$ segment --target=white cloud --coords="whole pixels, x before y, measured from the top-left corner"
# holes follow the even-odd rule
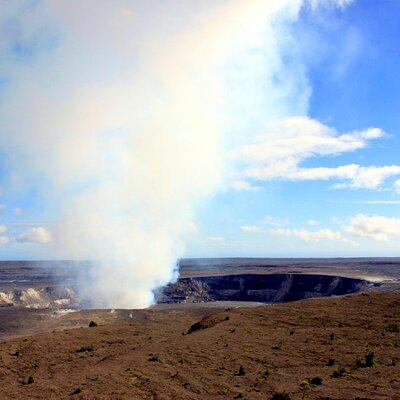
[[[0,225],[0,245],[5,245],[10,243],[10,240],[8,236],[2,235],[7,231],[7,227],[3,225]]]
[[[260,221],[256,224],[252,224],[242,225],[240,229],[244,232],[251,233],[256,233],[267,232],[266,226],[278,227],[282,227],[290,224],[290,223],[289,219],[285,218],[281,218],[268,215],[265,217]]]
[[[363,214],[358,214],[350,219],[350,224],[344,229],[349,233],[355,236],[364,237],[379,241],[387,241],[393,236],[400,236],[400,218],[392,218],[376,215],[371,216]]]
[[[53,239],[51,234],[48,230],[43,227],[34,227],[24,232],[17,236],[16,241],[19,242],[46,244],[52,242]]]
[[[399,179],[395,181],[394,184],[394,188],[396,192],[396,193],[400,194],[400,179]]]
[[[254,191],[252,192],[258,191],[262,188],[261,186],[257,186],[247,181],[241,180],[235,180],[231,185],[231,186],[234,190],[241,191]]]
[[[315,226],[319,225],[319,221],[313,219],[309,219],[307,222],[308,225],[311,226]]]
[[[262,232],[262,230],[259,226],[255,225],[242,225],[241,228],[242,231],[248,233],[258,233]]]
[[[349,203],[353,204],[357,204],[374,205],[396,205],[400,204],[400,200],[366,200],[364,201],[353,201]]]
[[[319,0],[309,0],[309,2],[312,8],[315,9],[318,7],[323,6],[331,5],[341,7],[339,8],[343,8],[345,7],[354,1],[355,0],[327,0],[323,1]]]
[[[234,152],[234,156],[245,162],[254,162],[268,165],[275,161],[282,161],[287,160],[289,165],[293,163],[296,165],[301,161],[312,156],[333,155],[364,148],[367,144],[366,140],[382,137],[384,134],[382,130],[376,128],[372,128],[362,131],[356,131],[340,135],[335,129],[327,126],[313,119],[303,116],[283,118],[268,125],[265,132],[256,143],[245,145],[239,148]]]
[[[365,167],[355,164],[351,164],[342,166],[334,168],[321,167],[319,168],[299,168],[298,170],[288,174],[286,179],[295,180],[324,180],[337,179],[345,182],[335,184],[333,188],[357,188],[378,189],[386,179],[400,174],[400,166],[396,165],[384,166],[380,167],[374,166]]]
[[[8,226],[19,227],[36,226],[49,223],[49,221],[16,221],[12,222],[8,222],[7,224]]]
[[[307,159],[314,157],[333,156],[362,149],[368,146],[370,140],[381,138],[385,135],[381,129],[372,128],[340,134],[336,130],[308,117],[289,117],[277,121],[267,126],[265,134],[255,143],[243,145],[232,152],[230,156],[243,167],[242,175],[248,179],[263,180],[280,179],[297,181],[298,180],[336,180],[340,182],[334,187],[340,187],[378,189],[386,179],[393,176],[400,175],[400,165],[374,166],[362,166],[355,164],[351,164],[334,167],[326,167],[304,168],[300,164]]]
[[[343,239],[341,232],[337,231],[333,231],[327,228],[314,231],[303,229],[276,228],[278,229],[271,229],[270,232],[271,234],[276,235],[290,237],[296,237],[301,239],[306,242],[317,242],[322,240],[339,241],[347,241],[344,237]]]

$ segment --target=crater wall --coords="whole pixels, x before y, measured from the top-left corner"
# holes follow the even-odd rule
[[[347,294],[357,292],[368,288],[372,285],[366,280],[336,276],[303,274],[241,274],[239,275],[209,276],[186,278],[181,278],[177,281],[157,291],[156,296],[157,303],[197,302],[216,301],[243,301],[271,303],[294,301],[307,298]]]

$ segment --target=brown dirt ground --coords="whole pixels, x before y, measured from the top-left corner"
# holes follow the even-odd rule
[[[285,391],[294,399],[400,399],[400,293],[368,293],[335,298],[315,299],[277,305],[226,310],[146,310],[123,322],[100,325],[94,328],[78,328],[8,340],[0,343],[0,399],[271,399],[274,393]],[[370,352],[375,353],[372,367],[364,366],[365,356]],[[314,386],[306,382],[315,377],[322,377],[322,384]],[[197,322],[198,329],[187,335],[190,326]],[[333,378],[334,371],[342,371],[342,376]]]

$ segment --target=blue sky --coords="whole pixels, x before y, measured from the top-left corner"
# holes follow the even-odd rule
[[[399,51],[400,45],[399,2],[390,0],[379,2],[365,0],[354,2],[343,10],[322,10],[317,17],[313,13],[305,12],[293,28],[299,37],[307,42],[303,51],[312,94],[309,100],[308,116],[336,129],[341,133],[371,127],[379,127],[387,133],[386,137],[377,140],[360,150],[327,157],[316,157],[305,161],[306,166],[335,166],[354,163],[367,166],[372,165],[380,166],[399,164],[400,143],[398,110],[400,106],[400,62]],[[313,232],[326,228],[336,232],[348,228],[351,218],[358,214],[400,219],[400,196],[393,187],[393,179],[388,179],[383,185],[376,188],[345,189],[332,189],[334,181],[302,181],[290,182],[275,180],[256,183],[262,187],[259,191],[226,192],[215,197],[210,204],[204,206],[199,215],[200,226],[213,240],[199,242],[195,240],[188,253],[195,255],[210,255],[302,256],[398,256],[398,235],[390,235],[384,240],[375,240],[372,234],[361,232],[357,235],[347,235],[350,243],[334,240],[314,240],[306,241],[296,237],[278,236],[268,233],[272,225],[259,223],[267,217],[275,218],[285,229],[302,229]],[[263,232],[251,233],[241,231],[240,226],[261,224]],[[381,223],[387,226],[390,222],[383,219]],[[375,227],[377,233],[386,227]]]
[[[90,13],[87,32],[65,4],[58,9],[47,2],[25,2],[23,7],[1,7],[0,74],[0,116],[3,121],[0,158],[1,208],[0,258],[7,259],[91,256],[107,243],[137,231],[137,225],[146,231],[155,230],[154,240],[168,241],[160,232],[177,235],[180,249],[173,256],[262,256],[266,257],[399,256],[400,224],[400,125],[398,114],[400,107],[400,3],[395,0],[325,2],[313,9],[306,1],[301,9],[282,0],[283,17],[268,14],[265,21],[273,21],[267,30],[250,29],[243,13],[243,26],[226,23],[226,33],[240,39],[235,43],[215,39],[215,49],[203,38],[214,32],[214,14],[206,7],[177,1],[173,12],[157,1],[155,11],[138,1],[139,22],[132,17],[137,9],[118,9],[118,18],[133,18],[130,22],[117,27],[107,19],[110,12],[105,5],[93,15],[89,7],[82,7],[82,21]],[[194,132],[181,149],[191,157],[159,150],[160,137],[156,136],[148,142],[131,137],[129,131],[147,131],[147,115],[161,119],[153,129],[172,129],[180,146],[187,128]],[[166,181],[176,174],[174,198],[161,180],[164,170],[143,169],[137,162],[158,164],[163,158],[177,160]],[[117,196],[131,183],[124,172],[130,158],[143,174],[132,176],[132,188],[126,196],[136,205],[132,208]],[[124,219],[121,208],[136,221],[134,226],[101,230]],[[102,227],[89,234],[84,226],[79,225],[88,215]],[[234,0],[222,10],[236,22],[235,7],[247,7]],[[88,242],[97,244],[87,254],[74,250]],[[158,11],[155,33],[145,24]],[[209,24],[192,34],[191,25],[204,20]],[[176,53],[172,62],[164,52],[163,46]],[[152,205],[155,197],[165,198],[164,204]],[[184,108],[189,99],[191,109],[199,109],[198,115]],[[147,185],[151,179],[159,183],[159,190]],[[217,127],[222,133],[217,140],[212,133]],[[143,145],[143,159],[134,152]],[[134,186],[145,176],[145,187]],[[204,50],[207,64],[197,56]],[[188,166],[188,173],[182,174],[181,163]],[[68,218],[79,207],[72,223]],[[132,241],[126,248],[140,245]],[[126,112],[125,104],[134,105]],[[95,139],[91,130],[99,132]],[[225,57],[215,55],[226,51]],[[97,190],[89,195],[91,186]]]

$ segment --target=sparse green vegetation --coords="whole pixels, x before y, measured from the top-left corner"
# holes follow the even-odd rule
[[[364,364],[362,360],[358,359],[357,358],[355,365],[355,367],[356,369],[363,368]]]
[[[321,377],[317,376],[315,377],[314,377],[308,380],[309,384],[312,386],[318,386],[322,385],[323,379]]]
[[[78,386],[75,390],[70,393],[70,396],[77,395],[75,394],[80,394],[82,391]]]
[[[375,366],[375,359],[374,352],[370,351],[372,352],[368,352],[365,356],[365,366],[369,368],[371,368]]]
[[[153,362],[155,362],[162,363],[163,361],[159,356],[155,355],[151,355],[153,354],[149,355],[148,361]]]
[[[293,400],[293,397],[287,392],[275,392],[270,399],[271,400]]]
[[[358,359],[357,358],[355,367],[356,369],[363,368],[370,368],[374,367],[376,363],[375,361],[375,357],[374,352],[371,351],[367,353],[364,358],[364,361]]]
[[[283,344],[282,341],[279,341],[279,342],[271,348],[274,350],[281,350]]]
[[[29,385],[33,383],[34,382],[34,378],[31,376],[30,376],[26,379],[20,379],[19,382],[20,383],[23,385]]]
[[[331,378],[338,378],[342,377],[346,373],[346,369],[345,367],[340,365],[341,366],[338,366],[337,370],[334,371],[331,376],[333,377]]]
[[[238,372],[235,374],[238,376],[244,376],[246,374],[245,369],[242,364],[239,368]]]
[[[396,323],[392,323],[390,324],[386,327],[386,331],[393,333],[398,333],[400,332],[400,328],[398,324]]]
[[[94,348],[90,346],[83,346],[79,348],[74,352],[79,353],[93,352],[94,350]]]

